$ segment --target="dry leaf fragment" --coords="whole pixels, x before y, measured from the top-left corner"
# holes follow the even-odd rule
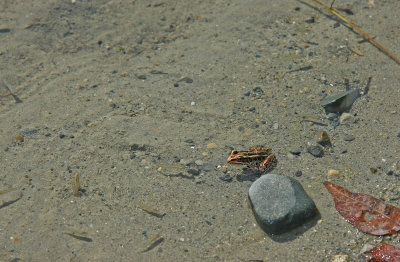
[[[399,248],[385,243],[381,243],[381,244],[366,252],[372,254],[366,256],[365,259],[368,262],[389,262],[387,261],[394,262],[400,262],[400,250]]]
[[[334,198],[335,205],[336,209],[348,222],[357,227],[360,231],[375,235],[382,235],[393,234],[400,230],[400,209],[392,205],[387,205],[382,201],[367,194],[357,193],[353,193],[331,182],[324,182],[324,184],[327,189]],[[368,213],[373,218],[367,221],[365,216]]]

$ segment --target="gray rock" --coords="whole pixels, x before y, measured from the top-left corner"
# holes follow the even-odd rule
[[[271,174],[264,175],[253,183],[249,190],[249,198],[255,218],[262,229],[269,234],[279,234],[287,232],[305,223],[311,219],[318,213],[315,205],[311,198],[307,195],[299,182],[293,178],[281,175]]]
[[[353,141],[355,138],[355,136],[350,134],[346,134],[343,136],[343,140],[346,141]]]
[[[322,146],[318,145],[308,144],[307,147],[307,151],[312,155],[315,157],[321,157],[325,154],[324,153]]]

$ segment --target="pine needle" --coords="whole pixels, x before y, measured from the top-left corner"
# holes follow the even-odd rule
[[[395,61],[399,64],[400,64],[400,60],[388,50],[361,29],[352,23],[344,17],[339,13],[332,7],[333,3],[333,1],[330,7],[326,5],[318,0],[312,0],[315,2],[321,5],[330,12],[347,24],[361,35],[376,47],[386,54]]]

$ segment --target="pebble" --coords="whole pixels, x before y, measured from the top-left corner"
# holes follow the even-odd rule
[[[338,118],[338,114],[334,113],[329,113],[327,116],[328,120],[332,120],[331,121],[339,119]]]
[[[210,143],[208,144],[207,145],[207,149],[213,149],[217,148],[217,145],[214,143]]]
[[[301,153],[301,149],[290,149],[289,152],[294,155],[299,156]]]
[[[345,134],[343,138],[344,141],[353,141],[355,139],[354,135],[349,134]]]
[[[231,182],[233,179],[233,177],[232,177],[227,174],[218,178],[221,180],[227,182]]]
[[[331,176],[336,176],[340,174],[340,171],[332,169],[328,170],[328,175]]]
[[[193,79],[189,78],[190,77],[185,77],[181,79],[177,82],[193,83]]]
[[[274,131],[275,130],[279,129],[279,124],[278,123],[274,123],[273,126]]]
[[[318,145],[314,145],[310,144],[308,145],[307,146],[307,150],[309,153],[315,157],[321,157],[325,154],[324,153],[322,146]]]
[[[289,152],[287,155],[288,159],[294,159],[295,157],[295,155]]]
[[[272,234],[280,234],[291,230],[305,223],[311,219],[318,213],[315,205],[311,198],[306,193],[301,185],[296,179],[286,176],[274,174],[266,174],[261,177],[252,184],[249,190],[249,198],[255,218],[262,229],[266,232]]]
[[[298,170],[295,172],[295,176],[298,177],[302,176],[302,171]]]
[[[195,163],[197,166],[202,166],[203,165],[203,161],[201,160],[196,160]]]
[[[19,134],[14,137],[15,140],[20,142],[24,142],[24,137],[21,135]]]
[[[394,175],[399,176],[400,174],[400,167],[395,163],[390,166],[384,169],[385,174],[391,176],[389,175]]]
[[[339,123],[341,124],[350,123],[354,123],[354,116],[351,114],[347,113],[343,113],[340,117],[339,119]]]
[[[350,262],[352,261],[348,255],[346,254],[336,254],[338,255],[334,255],[332,261],[333,262]]]
[[[330,146],[332,145],[331,142],[329,135],[326,131],[323,131],[319,132],[319,133],[317,137],[317,143],[325,147],[326,146]]]
[[[221,166],[220,170],[222,171],[220,172],[226,173],[228,171],[228,167],[226,165],[222,165],[224,166]]]
[[[190,168],[192,169],[188,169],[187,172],[192,175],[194,176],[198,176],[200,173],[201,172],[197,169],[196,169]]]
[[[189,165],[191,162],[191,160],[187,159],[180,159],[179,163],[182,165]]]
[[[374,167],[370,167],[370,172],[374,174],[378,172],[378,169]]]

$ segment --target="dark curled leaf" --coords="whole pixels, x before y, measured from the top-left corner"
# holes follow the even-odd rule
[[[400,209],[394,206],[385,204],[384,202],[369,195],[360,193],[353,193],[331,182],[324,182],[324,185],[334,198],[335,206],[337,210],[348,222],[357,227],[360,231],[375,235],[382,235],[393,234],[400,230]],[[365,216],[368,213],[373,218],[367,221]]]

